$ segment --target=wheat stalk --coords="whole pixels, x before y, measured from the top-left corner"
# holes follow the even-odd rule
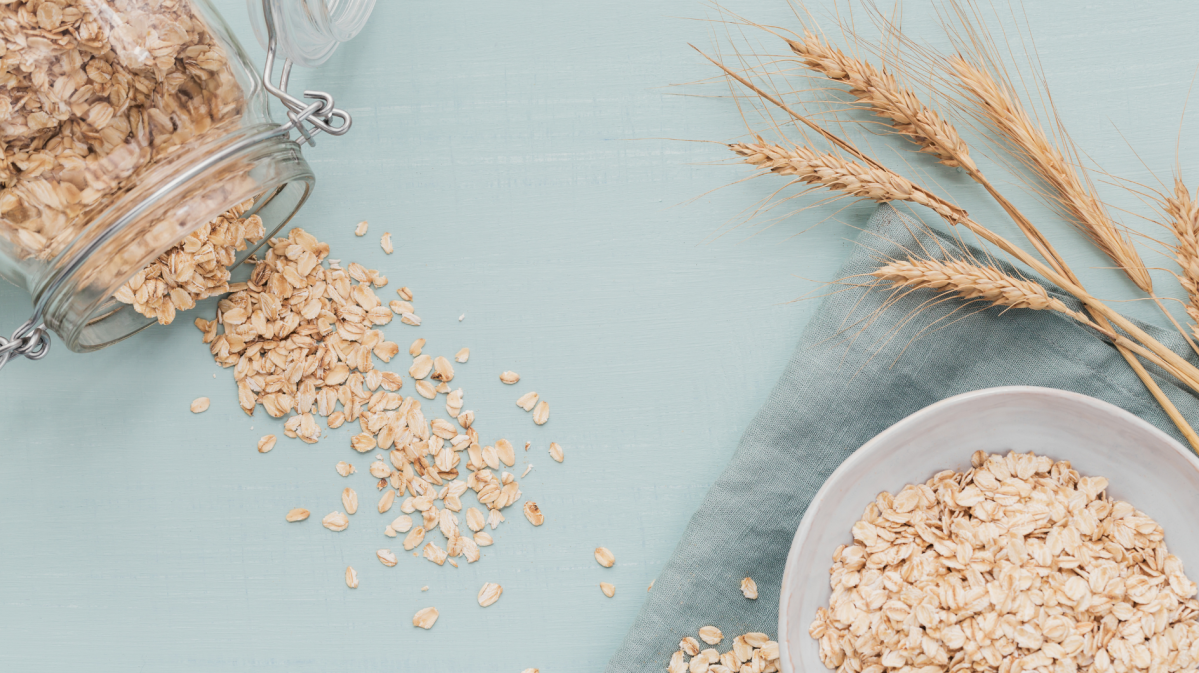
[[[994,305],[1035,310],[1049,310],[1059,312],[1089,326],[1095,326],[1086,315],[1071,309],[1060,300],[1050,295],[1040,284],[1008,275],[993,267],[976,265],[961,260],[941,261],[933,259],[909,258],[905,260],[893,260],[870,274],[895,286],[903,286],[915,289],[930,289],[943,293],[952,293],[968,300],[982,299]]]
[[[958,55],[948,60],[955,79],[975,100],[983,116],[1022,156],[1030,170],[1053,189],[1067,213],[1102,251],[1117,264],[1140,289],[1152,295],[1152,280],[1133,244],[1112,222],[1100,200],[1088,189],[1073,166],[1027,114],[1019,100],[987,70],[974,66]]]
[[[1194,200],[1180,178],[1175,177],[1174,195],[1164,198],[1165,212],[1170,226],[1177,240],[1177,244],[1174,248],[1175,259],[1181,268],[1180,283],[1187,293],[1190,303],[1186,310],[1188,314],[1197,324],[1192,326],[1192,331],[1199,337],[1199,203]]]
[[[978,170],[969,154],[968,147],[958,134],[956,128],[922,103],[912,91],[899,86],[893,75],[864,61],[847,56],[839,49],[825,43],[805,29],[803,41],[784,38],[805,67],[824,75],[829,79],[850,85],[849,93],[878,115],[893,120],[891,126],[921,147],[920,151],[932,154],[943,164],[972,171]]]
[[[735,143],[728,145],[731,150],[744,158],[744,162],[783,176],[793,176],[804,183],[815,184],[856,197],[870,199],[877,202],[902,201],[914,203],[930,208],[948,221],[955,222],[967,217],[965,211],[919,188],[903,177],[881,168],[864,166],[831,153],[821,153],[800,145],[792,148],[760,143]]]

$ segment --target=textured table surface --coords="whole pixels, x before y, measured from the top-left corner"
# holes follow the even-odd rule
[[[533,445],[518,457],[525,497],[541,503],[547,523],[536,530],[514,509],[479,563],[456,569],[405,556],[391,569],[374,560],[389,516],[377,515],[365,458],[350,451],[348,426],[312,446],[284,439],[266,456],[253,450],[258,436],[282,432],[279,421],[239,411],[230,372],[215,366],[189,320],[149,331],[97,354],[77,355],[58,348],[42,363],[15,362],[0,377],[0,670],[345,671],[599,671],[621,640],[657,571],[776,378],[816,302],[790,302],[831,279],[849,245],[850,230],[833,222],[796,236],[833,210],[817,208],[770,227],[761,221],[733,228],[741,212],[778,185],[761,180],[714,191],[743,176],[718,146],[682,140],[728,141],[745,129],[721,82],[668,88],[713,75],[687,42],[712,47],[714,10],[694,0],[640,2],[380,2],[369,28],[319,71],[299,74],[300,83],[329,89],[355,116],[352,133],[305,151],[318,175],[317,193],[294,222],[332,244],[333,257],[381,269],[395,286],[413,287],[423,326],[388,325],[387,336],[405,346],[420,335],[436,355],[472,348],[457,377],[485,435]],[[1170,172],[1185,94],[1197,60],[1191,28],[1198,10],[1189,2],[1101,3],[1073,0],[1027,7],[1043,66],[1065,124],[1094,161],[1126,178],[1146,182]],[[1059,246],[1095,293],[1118,300],[1135,296],[1075,232],[1054,228]],[[949,169],[922,167],[975,214],[1004,226],[999,213]],[[319,516],[340,508],[339,492],[351,482],[368,503],[341,535],[320,528]],[[26,317],[28,295],[6,284],[0,287],[0,326],[9,331]],[[552,401],[552,420],[538,428],[512,402],[530,388]],[[758,21],[796,25],[784,3],[730,4]],[[217,3],[257,61],[244,2]],[[910,8],[904,28],[936,42],[935,17],[926,9]],[[499,582],[506,589],[498,604],[480,609],[474,596],[483,582]],[[413,629],[410,617],[426,605],[442,612],[431,632]],[[1101,184],[1111,202],[1146,212],[1134,196]],[[604,570],[591,559],[597,544],[612,549],[618,565]],[[1180,152],[1184,169],[1199,147],[1186,136],[1194,121],[1185,124]],[[315,515],[303,524],[284,524],[283,513],[300,505]],[[361,588],[347,591],[341,574],[348,563],[359,569]],[[193,416],[188,402],[204,394],[213,400],[209,412]],[[360,468],[348,481],[333,471],[343,458]],[[496,380],[505,368],[524,376],[515,389]],[[838,217],[858,223],[870,209],[854,205]],[[377,236],[392,232],[396,254],[383,255]],[[565,464],[548,459],[550,440],[565,447]],[[1122,305],[1131,314],[1157,320],[1144,303]],[[366,218],[370,235],[354,238],[353,225]],[[617,585],[614,599],[600,594],[599,581]],[[1164,294],[1173,294],[1168,274],[1157,275]],[[1129,225],[1151,233],[1153,225],[1128,217]],[[1150,265],[1166,263],[1146,248]]]

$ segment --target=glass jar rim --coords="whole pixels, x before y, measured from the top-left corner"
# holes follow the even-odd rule
[[[132,305],[112,306],[112,293],[147,264],[209,220],[200,217],[191,228],[181,231],[157,250],[150,250],[142,263],[133,265],[102,292],[82,292],[94,267],[85,255],[80,264],[59,274],[57,280],[44,284],[33,293],[35,306],[43,307],[42,316],[47,326],[60,336],[70,350],[78,352],[92,351],[124,339],[155,323],[154,319],[141,316],[126,321],[130,326],[116,330],[102,326],[119,312],[132,312]],[[281,152],[296,158],[294,165],[260,184],[263,194],[275,194],[286,188],[299,192],[291,197],[296,203],[270,223],[262,240],[244,253],[251,254],[287,223],[312,191],[316,178],[300,153],[298,144],[264,124],[257,132],[247,128],[247,135],[218,161],[204,162],[201,170],[190,171],[187,179],[170,179],[168,188],[160,189],[148,199],[138,199],[130,213],[118,212],[114,222],[105,229],[104,238],[109,239],[139,224],[146,213],[210,179],[212,174],[249,157],[267,158]],[[88,251],[76,248],[67,250],[63,255],[82,256]],[[214,215],[235,204],[213,205]],[[97,257],[104,246],[92,246]],[[261,207],[261,198],[251,214]]]

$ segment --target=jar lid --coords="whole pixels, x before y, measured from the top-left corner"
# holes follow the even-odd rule
[[[313,67],[324,63],[341,43],[348,41],[357,35],[365,25],[375,5],[375,0],[247,0],[254,31],[260,45],[267,49],[268,38],[266,29],[264,3],[269,3],[277,36],[277,45],[280,55],[298,65]]]

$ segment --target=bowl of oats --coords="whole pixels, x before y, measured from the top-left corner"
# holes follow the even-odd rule
[[[784,571],[779,618],[780,666],[785,673],[845,670],[879,673],[886,671],[1177,671],[1199,667],[1199,605],[1194,578],[1199,577],[1199,458],[1159,429],[1112,404],[1071,392],[1036,387],[1007,387],[976,391],[944,400],[907,417],[862,446],[831,475],[810,505],[795,536]]]

